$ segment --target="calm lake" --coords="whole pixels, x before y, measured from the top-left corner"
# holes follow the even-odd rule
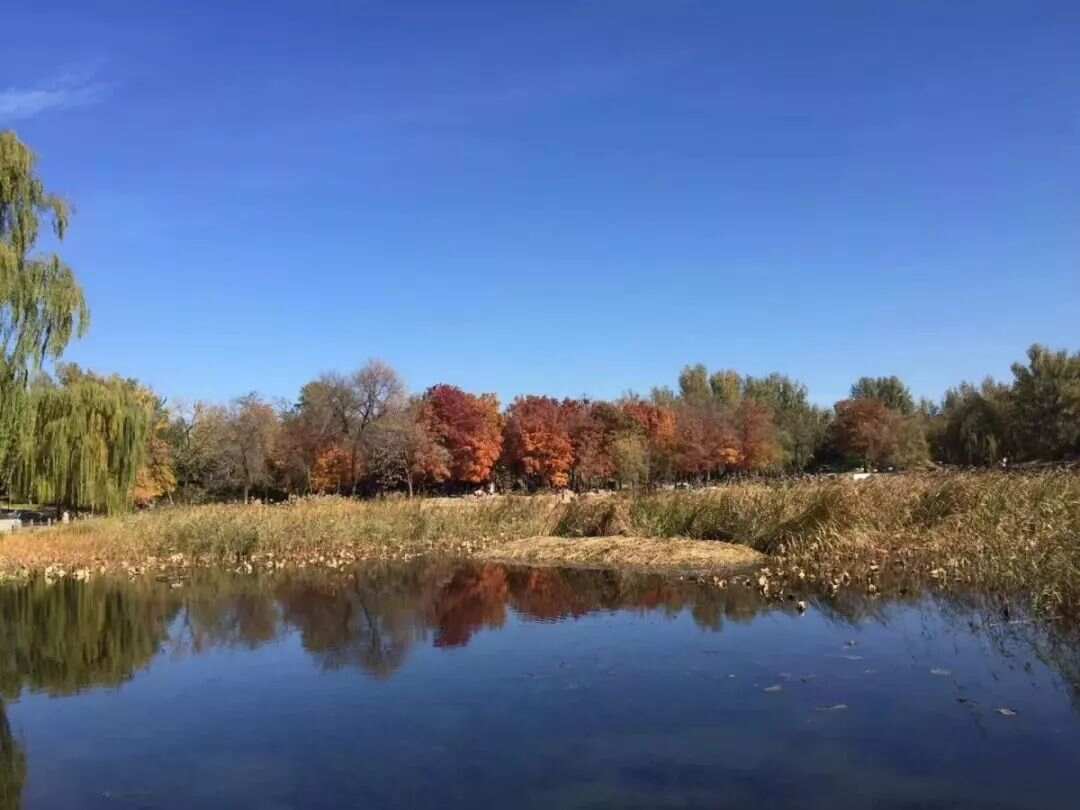
[[[41,582],[0,588],[0,808],[479,808],[724,807],[877,808],[1074,808],[1080,805],[1080,648],[1069,634],[1007,615],[993,601],[931,595],[815,603],[802,615],[792,606],[764,603],[753,591],[643,575],[430,563],[369,568],[351,575],[292,574],[271,580],[205,575],[189,583]]]

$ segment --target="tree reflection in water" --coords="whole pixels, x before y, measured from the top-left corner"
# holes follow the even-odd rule
[[[21,795],[26,773],[26,761],[24,753],[14,737],[7,718],[3,701],[0,701],[0,810],[15,810],[21,805]]]
[[[438,648],[463,647],[478,633],[502,627],[513,616],[528,622],[572,621],[598,611],[633,611],[690,616],[702,628],[719,632],[727,622],[746,622],[763,611],[795,611],[794,603],[767,602],[751,587],[720,588],[693,580],[611,571],[518,568],[492,564],[429,561],[405,565],[373,565],[346,575],[297,571],[270,578],[242,577],[203,572],[177,590],[163,583],[96,580],[86,583],[67,580],[49,585],[41,580],[0,587],[0,810],[18,807],[26,772],[26,757],[7,720],[2,699],[16,699],[26,690],[66,696],[91,687],[122,685],[160,653],[193,656],[220,647],[256,648],[291,632],[299,633],[304,650],[324,669],[354,668],[378,679],[388,679],[404,665],[414,645],[428,643]],[[1028,622],[1003,610],[1002,602],[984,595],[928,594],[904,587],[882,599],[844,590],[836,598],[812,600],[820,613],[832,622],[887,622],[897,602],[952,618],[948,626],[985,637],[1003,651],[1027,649],[1063,677],[1080,708],[1080,638],[1074,628]]]
[[[504,625],[506,618],[506,605],[509,594],[508,571],[501,565],[489,565],[462,567],[442,587],[438,588],[427,612],[431,624],[436,630],[434,642],[436,647],[453,647],[466,645],[475,632],[483,628],[495,629]]]
[[[10,698],[18,697],[23,688],[45,691],[53,695],[72,694],[92,686],[116,686],[130,679],[138,669],[146,666],[168,636],[167,624],[182,606],[179,598],[156,583],[115,583],[102,580],[84,583],[66,579],[50,585],[39,579],[20,586],[0,587],[0,626],[4,629],[0,645],[0,694]]]
[[[413,568],[397,569],[377,566],[344,578],[291,577],[281,582],[275,590],[285,624],[301,631],[304,648],[324,667],[330,669],[356,667],[377,678],[388,678],[402,665],[413,643],[424,638],[426,631],[417,603],[417,589],[421,587],[421,579]]]
[[[794,604],[765,601],[753,588],[719,588],[693,580],[625,572],[550,568],[534,569],[485,564],[429,561],[405,565],[372,565],[346,575],[298,571],[272,578],[244,577],[204,573],[175,591],[163,583],[96,580],[86,583],[65,580],[48,586],[42,579],[0,589],[0,695],[12,700],[28,689],[61,696],[96,686],[118,686],[131,678],[162,649],[181,656],[221,647],[254,648],[278,639],[284,632],[299,632],[304,649],[325,669],[356,668],[377,678],[388,678],[402,666],[414,644],[431,642],[435,647],[465,647],[477,632],[502,627],[512,613],[524,621],[547,622],[573,620],[597,611],[661,612],[672,617],[687,611],[700,627],[719,632],[726,622],[747,622],[762,611],[795,611]],[[1076,689],[1080,679],[1080,642],[1071,628],[1003,620],[1000,603],[987,595],[939,594],[928,603],[932,610],[955,614],[956,621],[1003,644],[1026,643]],[[844,590],[836,598],[811,601],[831,622],[885,621],[897,602],[915,606],[928,596],[907,588],[883,600]]]

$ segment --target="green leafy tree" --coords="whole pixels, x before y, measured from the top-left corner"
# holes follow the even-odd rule
[[[987,378],[978,388],[966,382],[946,392],[940,414],[933,419],[934,429],[932,433],[935,457],[947,463],[978,466],[996,465],[1011,452],[1012,396],[1009,387]]]
[[[885,406],[902,415],[909,416],[915,412],[915,401],[910,391],[904,383],[896,376],[881,377],[864,377],[858,379],[851,389],[851,399],[875,399],[881,401]]]
[[[713,373],[709,378],[709,383],[712,395],[717,402],[726,407],[735,408],[743,397],[743,380],[739,373],[733,370],[725,370]]]
[[[824,443],[830,419],[829,411],[810,404],[806,386],[782,374],[774,373],[763,378],[747,377],[743,384],[743,395],[771,409],[777,432],[777,440],[780,446],[782,465],[792,470],[803,470],[809,465]]]
[[[929,445],[925,425],[918,415],[901,417],[898,425],[896,437],[896,447],[888,462],[901,469],[911,470],[927,466],[930,460]]]
[[[137,474],[146,459],[153,415],[152,402],[135,382],[117,377],[102,377],[69,365],[60,368],[57,382],[40,375],[30,390],[26,433],[20,434],[12,483],[14,489],[22,498],[72,507],[115,512],[129,508]]]
[[[712,396],[712,390],[710,386],[708,372],[705,366],[700,364],[692,366],[686,366],[679,375],[679,388],[682,399],[687,402],[695,404],[701,404],[710,400]]]
[[[615,477],[621,486],[636,487],[643,486],[649,479],[650,463],[648,446],[644,437],[635,432],[628,432],[619,436],[612,442],[611,453]]]
[[[678,401],[678,395],[668,386],[659,386],[651,388],[649,400],[655,405],[663,407],[673,407]]]
[[[34,251],[44,225],[61,241],[67,230],[71,206],[62,198],[46,190],[36,171],[36,155],[10,131],[0,132],[0,471],[7,480],[12,472],[14,444],[29,431],[27,398],[32,374],[46,358],[58,359],[74,335],[81,336],[87,327],[89,315],[83,293],[71,269],[56,254],[39,254]]]
[[[1028,365],[1014,363],[1012,370],[1015,379],[1013,389],[1014,414],[1021,453],[1025,458],[1053,460],[1080,452],[1080,353],[1070,354],[1064,350],[1053,351],[1035,343],[1028,351]]]

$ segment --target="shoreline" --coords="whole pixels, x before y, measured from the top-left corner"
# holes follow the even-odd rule
[[[1080,616],[1080,474],[1061,472],[883,476],[862,481],[737,482],[697,492],[628,493],[602,496],[512,495],[473,500],[305,498],[283,504],[180,506],[0,536],[0,580],[116,575],[181,580],[195,569],[212,568],[243,575],[313,567],[343,572],[368,563],[411,561],[421,557],[498,562],[514,565],[608,568],[618,570],[723,576],[738,568],[770,599],[856,590],[872,596],[892,588],[972,588],[1024,605],[1045,616]]]

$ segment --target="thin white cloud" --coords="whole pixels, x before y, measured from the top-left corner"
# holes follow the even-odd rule
[[[88,80],[86,76],[65,76],[47,85],[35,88],[9,88],[0,90],[0,121],[25,119],[50,111],[68,109],[96,103],[103,98],[108,88],[105,84]]]

